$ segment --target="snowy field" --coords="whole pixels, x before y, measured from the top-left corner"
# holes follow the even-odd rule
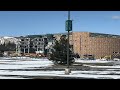
[[[16,57],[14,58],[0,58],[0,79],[34,79],[31,77],[47,76],[51,76],[68,77],[73,77],[86,78],[90,79],[88,78],[99,79],[120,79],[120,65],[113,64],[113,66],[100,66],[94,64],[98,63],[112,63],[110,62],[115,63],[113,62],[117,63],[117,61],[107,61],[93,60],[95,61],[89,60],[91,61],[85,60],[86,61],[80,60],[76,60],[77,63],[83,63],[83,66],[87,66],[91,68],[101,69],[100,68],[105,69],[101,71],[100,70],[92,71],[94,70],[84,71],[71,71],[70,75],[64,75],[65,71],[60,71],[56,70],[58,71],[52,70],[36,70],[37,67],[37,69],[39,68],[52,67],[53,63],[47,59],[39,59],[22,57],[23,58]],[[95,63],[93,64],[95,65],[86,64],[89,63]]]

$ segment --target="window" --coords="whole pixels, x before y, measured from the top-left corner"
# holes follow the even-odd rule
[[[42,39],[39,39],[39,41],[42,41]]]
[[[24,39],[21,39],[21,41],[24,41]]]

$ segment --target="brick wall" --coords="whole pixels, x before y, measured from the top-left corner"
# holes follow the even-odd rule
[[[73,35],[73,44],[74,52],[77,53],[82,56],[86,54],[93,55],[96,57],[94,58],[98,58],[110,55],[114,54],[112,53],[115,52],[120,52],[120,38],[103,37],[89,37],[89,32],[74,32]]]

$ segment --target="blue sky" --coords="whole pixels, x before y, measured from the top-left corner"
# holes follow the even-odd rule
[[[55,33],[61,33],[66,32],[65,29],[65,21],[67,18],[67,11],[0,11],[0,36],[17,36],[28,35],[33,34],[31,35],[38,34]],[[73,21],[73,31],[84,31],[101,33],[114,34],[120,35],[120,11],[71,11],[71,18]]]

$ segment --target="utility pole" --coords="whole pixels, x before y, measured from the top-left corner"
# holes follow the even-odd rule
[[[67,48],[67,68],[69,68],[69,30],[70,32],[69,27],[69,21],[68,24],[68,35]],[[68,11],[68,20],[70,20],[70,11]]]
[[[67,45],[67,68],[65,70],[65,74],[69,74],[71,71],[69,68],[69,63],[70,65],[69,59],[69,55],[70,57],[69,52],[69,34],[71,30],[72,32],[72,20],[70,20],[70,11],[68,11],[68,20],[66,22],[66,31],[68,31],[68,35],[66,36],[68,36]]]

